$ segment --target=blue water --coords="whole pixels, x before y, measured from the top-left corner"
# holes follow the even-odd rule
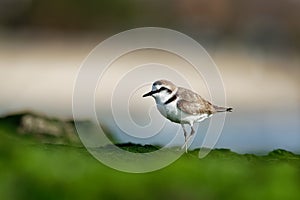
[[[221,136],[216,146],[218,148],[224,147],[240,153],[261,153],[263,154],[275,149],[281,148],[296,153],[300,153],[300,116],[298,112],[290,113],[275,113],[254,113],[234,114],[227,117],[227,120]]]

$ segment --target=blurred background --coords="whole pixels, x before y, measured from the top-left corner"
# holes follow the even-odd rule
[[[189,1],[171,0],[160,1],[152,0],[126,0],[101,1],[95,0],[86,1],[80,0],[49,1],[25,0],[0,0],[0,77],[2,82],[1,86],[0,115],[5,116],[15,112],[32,111],[52,117],[57,117],[63,119],[72,119],[71,105],[73,84],[82,61],[96,45],[105,39],[119,32],[138,27],[149,26],[159,26],[176,30],[184,33],[196,40],[206,49],[219,68],[224,81],[229,105],[234,107],[235,112],[228,117],[223,133],[216,147],[228,148],[241,153],[264,153],[277,148],[281,148],[300,153],[300,92],[299,88],[300,62],[300,28],[299,15],[300,2],[292,0],[284,1],[279,0],[275,1],[220,0],[204,1],[193,0]],[[192,147],[198,147],[202,143],[197,143]],[[196,138],[199,142],[204,138]],[[204,93],[197,91],[207,97]]]
[[[188,0],[87,0],[0,0],[0,115],[5,118],[0,119],[0,157],[0,193],[7,199],[58,199],[84,198],[88,195],[93,199],[123,199],[132,197],[149,198],[200,199],[256,199],[257,195],[262,199],[297,199],[299,195],[299,163],[296,167],[286,164],[299,161],[299,157],[293,157],[281,150],[271,154],[270,162],[261,164],[252,157],[245,155],[244,159],[238,158],[232,163],[215,153],[217,160],[193,160],[187,157],[162,171],[139,176],[120,173],[101,165],[90,157],[83,149],[79,151],[61,146],[35,146],[29,149],[19,145],[23,143],[23,139],[12,137],[10,133],[14,131],[21,135],[26,133],[37,132],[39,141],[42,134],[47,133],[47,145],[55,138],[61,138],[58,144],[79,144],[72,122],[72,90],[77,73],[83,60],[96,45],[107,38],[122,31],[134,28],[149,26],[170,28],[181,32],[195,39],[206,49],[217,65],[223,78],[227,96],[227,104],[235,109],[227,118],[224,129],[216,147],[230,149],[234,152],[264,154],[278,148],[300,154],[300,19],[300,0]],[[278,161],[271,155],[291,156],[294,161],[271,164]],[[193,144],[192,148],[198,148],[204,136],[198,133],[196,140],[200,143]]]

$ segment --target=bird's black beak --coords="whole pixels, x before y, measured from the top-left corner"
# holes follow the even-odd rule
[[[151,91],[147,93],[142,96],[143,97],[151,96],[151,95],[155,93],[156,92]]]

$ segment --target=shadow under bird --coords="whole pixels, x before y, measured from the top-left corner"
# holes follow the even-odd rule
[[[178,87],[170,81],[166,80],[158,80],[153,83],[151,91],[143,95],[143,97],[151,96],[155,99],[157,108],[162,115],[171,121],[177,123],[181,124],[184,134],[185,142],[181,149],[185,148],[186,153],[188,148],[188,143],[191,138],[195,132],[194,127],[193,128],[195,122],[200,122],[210,117],[214,114],[220,112],[232,112],[232,108],[228,107],[222,107],[214,105],[200,96],[200,95],[186,88]],[[191,131],[189,135],[188,135],[186,130],[184,124],[190,125]]]

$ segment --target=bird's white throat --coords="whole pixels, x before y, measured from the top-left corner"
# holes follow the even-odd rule
[[[172,93],[168,93],[167,91],[162,91],[153,95],[155,99],[157,105],[158,104],[163,105],[175,95],[176,95],[177,89],[176,87],[176,90],[172,91]]]

